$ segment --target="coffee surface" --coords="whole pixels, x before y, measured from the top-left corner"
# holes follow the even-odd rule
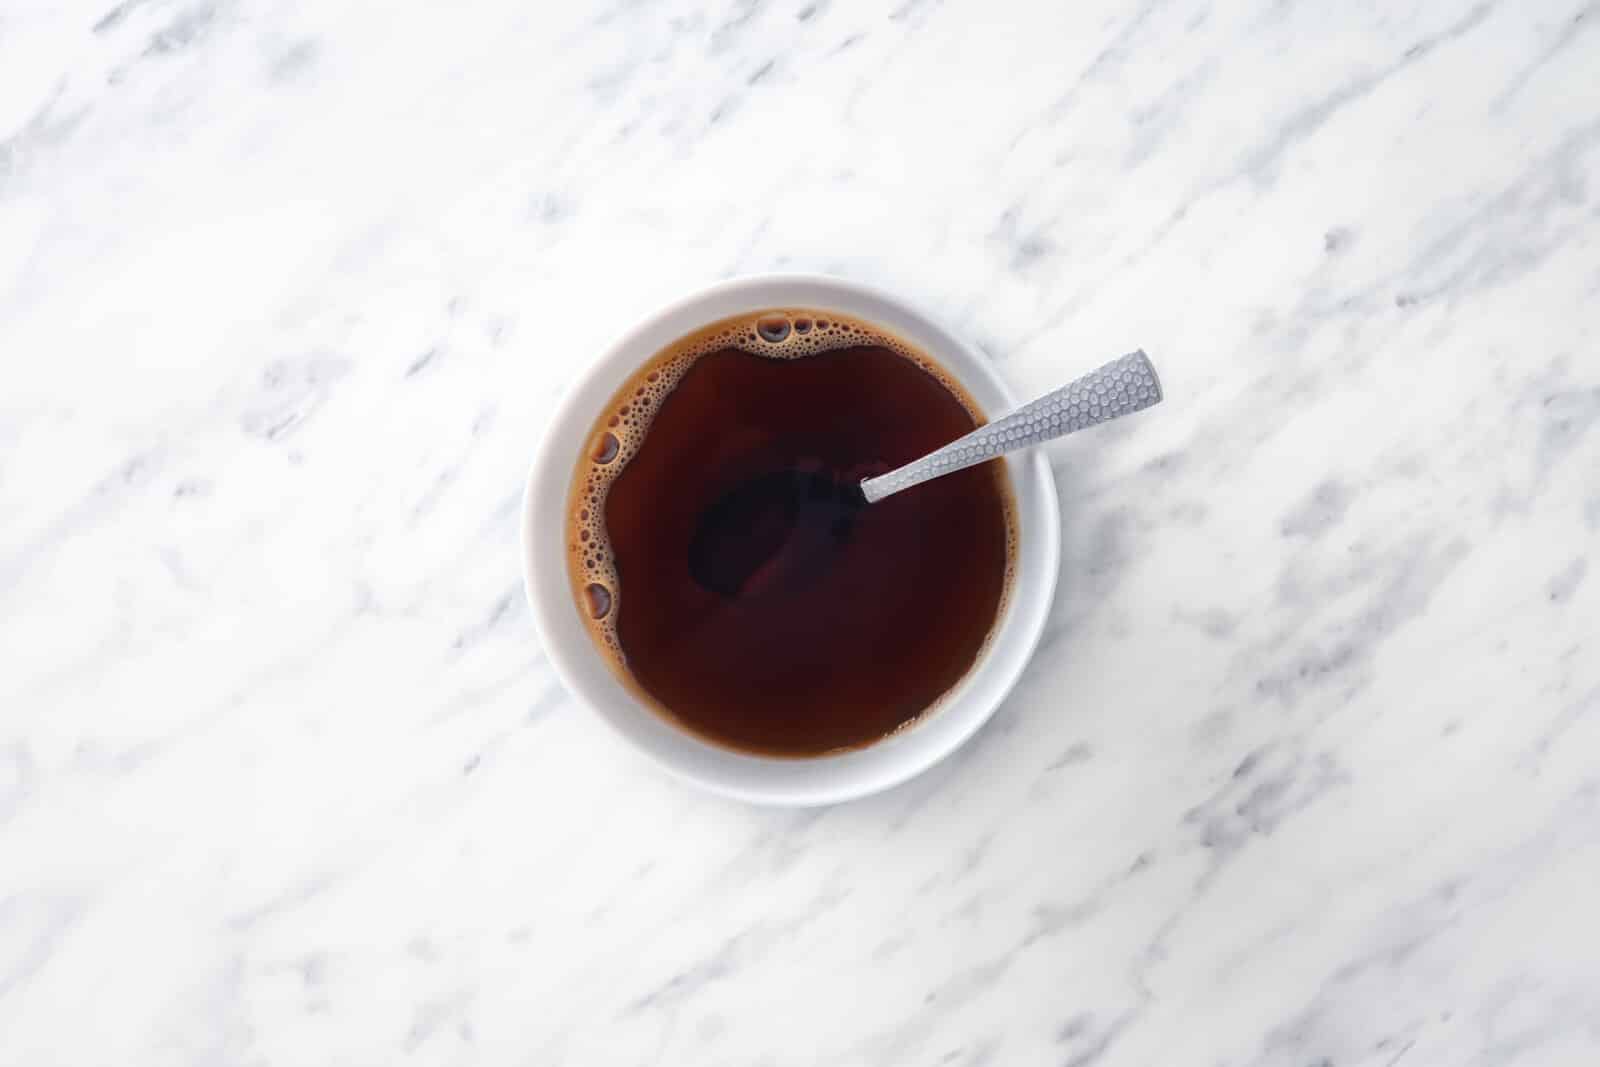
[[[969,432],[980,421],[976,407],[936,364],[900,339],[862,323],[819,311],[785,309],[719,323],[669,347],[640,369],[597,420],[576,474],[569,509],[570,570],[578,609],[622,678],[663,714],[706,739],[748,752],[805,757],[869,744],[899,729],[932,707],[972,667],[993,628],[1006,595],[1015,539],[1013,506],[999,461],[963,470],[861,508],[833,496],[863,476],[900,465]]]

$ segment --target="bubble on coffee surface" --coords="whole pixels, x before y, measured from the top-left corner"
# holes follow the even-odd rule
[[[892,334],[843,315],[796,309],[770,309],[721,321],[676,341],[646,362],[615,394],[593,422],[567,508],[571,577],[592,632],[620,663],[623,654],[617,629],[623,594],[604,522],[605,501],[612,484],[642,445],[658,408],[692,366],[703,357],[729,348],[769,359],[792,360],[850,347],[875,346],[895,352],[938,380],[980,426],[987,419],[963,386],[923,353]],[[1003,618],[1010,595],[1017,545],[1015,505],[1007,492],[1007,559],[1003,598],[996,618]]]
[[[604,619],[609,615],[612,604],[612,595],[605,585],[597,583],[592,583],[585,588],[585,597],[588,605],[591,618],[598,620]]]

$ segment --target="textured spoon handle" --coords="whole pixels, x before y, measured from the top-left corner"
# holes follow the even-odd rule
[[[996,456],[1047,441],[1154,405],[1162,399],[1162,390],[1153,365],[1141,349],[1115,360],[1054,391],[1039,398],[921,458],[882,475],[862,480],[860,488],[869,503],[942,475],[986,461]]]

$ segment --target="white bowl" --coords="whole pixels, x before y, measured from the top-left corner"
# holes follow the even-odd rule
[[[758,276],[730,281],[687,297],[648,318],[615,343],[573,388],[556,413],[533,465],[525,493],[523,543],[526,591],[545,650],[559,677],[576,699],[640,751],[677,776],[712,791],[751,802],[786,805],[824,805],[863,796],[897,785],[935,764],[973,735],[990,717],[1018,679],[1042,632],[1058,574],[1060,542],[1058,501],[1046,459],[1035,451],[1004,458],[1017,506],[1019,544],[1012,590],[991,642],[971,671],[932,711],[903,731],[862,749],[814,758],[772,758],[723,749],[675,726],[635,697],[600,656],[580,616],[567,575],[563,528],[571,478],[596,415],[636,369],[663,348],[700,327],[728,317],[772,307],[801,307],[838,312],[874,323],[920,348],[955,375],[991,418],[1017,405],[1012,395],[988,361],[933,320],[893,296],[857,283],[821,276]]]

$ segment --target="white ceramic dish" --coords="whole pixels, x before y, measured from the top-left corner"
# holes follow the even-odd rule
[[[987,721],[1018,679],[1042,632],[1058,574],[1060,541],[1058,501],[1046,459],[1036,452],[1005,458],[1018,510],[1019,544],[1013,588],[985,654],[956,688],[913,726],[866,748],[807,760],[763,757],[723,749],[677,727],[638,700],[615,675],[594,646],[575,604],[566,571],[563,524],[570,479],[596,414],[639,365],[682,336],[714,321],[766,308],[798,307],[839,312],[875,323],[919,347],[957,377],[990,417],[1015,406],[1014,399],[987,359],[925,315],[896,297],[860,284],[822,276],[757,276],[727,282],[687,297],[649,317],[616,342],[573,387],[555,415],[534,462],[525,493],[523,547],[526,591],[546,652],[569,692],[634,747],[677,776],[720,794],[752,802],[787,805],[822,805],[856,798],[894,786],[927,769],[961,745]]]

